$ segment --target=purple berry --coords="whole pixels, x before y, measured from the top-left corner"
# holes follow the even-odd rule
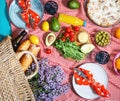
[[[45,5],[45,9],[48,14],[53,15],[57,12],[58,8],[58,4],[54,1],[48,1]]]
[[[105,51],[101,51],[97,53],[95,57],[95,59],[98,63],[103,64],[109,63],[108,62],[110,58],[110,55]]]

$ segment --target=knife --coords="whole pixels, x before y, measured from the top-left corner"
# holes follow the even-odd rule
[[[79,76],[83,77],[83,78],[88,80],[88,79],[84,73],[80,70],[78,68],[74,68],[74,69],[78,74]]]

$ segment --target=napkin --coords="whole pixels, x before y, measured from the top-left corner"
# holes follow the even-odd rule
[[[11,35],[11,27],[9,18],[8,14],[8,10],[6,0],[0,0],[0,41],[5,37],[9,35]]]

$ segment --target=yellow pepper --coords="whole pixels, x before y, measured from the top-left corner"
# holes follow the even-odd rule
[[[76,26],[86,26],[86,21],[84,20],[82,20],[74,16],[64,14],[60,13],[62,14],[59,14],[58,20],[59,22],[63,22],[69,24]]]

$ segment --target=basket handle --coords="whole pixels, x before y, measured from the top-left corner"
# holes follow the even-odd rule
[[[31,56],[33,59],[36,65],[36,69],[35,69],[34,73],[27,76],[26,75],[27,79],[30,79],[35,76],[38,72],[38,69],[39,67],[36,57],[33,55],[34,54],[29,51],[20,51],[15,53],[20,55],[17,55],[18,60],[25,54],[27,54],[31,55]]]

